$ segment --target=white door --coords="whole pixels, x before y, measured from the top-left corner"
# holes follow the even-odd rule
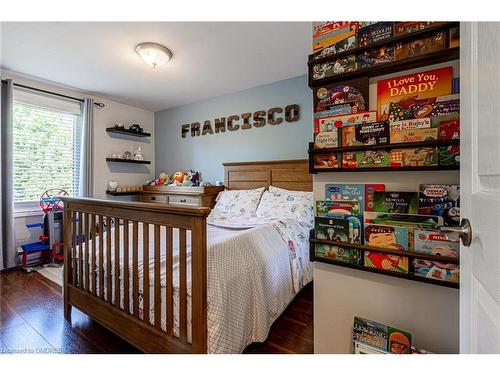
[[[470,247],[461,246],[460,325],[460,353],[500,353],[500,114],[500,23],[461,22],[460,81],[461,79],[461,216],[470,220],[473,232],[472,243]]]

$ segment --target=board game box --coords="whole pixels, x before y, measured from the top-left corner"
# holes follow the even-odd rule
[[[319,87],[314,89],[314,112],[322,112],[335,109],[336,106],[349,104],[352,108],[348,113],[334,113],[331,115],[336,115],[363,112],[368,109],[368,95],[369,79],[365,77],[354,79]]]
[[[418,214],[418,208],[419,198],[418,193],[414,192],[374,192],[374,211],[377,212],[397,213],[414,214]]]
[[[349,248],[328,245],[320,244],[315,244],[315,256],[318,257],[335,260],[345,263],[358,265],[362,265],[363,259],[361,250]]]
[[[338,138],[339,128],[335,128],[331,131],[321,132],[316,134],[315,136],[315,140],[314,147],[319,149],[324,148],[334,148],[339,147],[339,136]]]
[[[452,166],[459,167],[460,163],[460,145],[451,145],[449,146],[443,146],[439,147],[439,159],[438,161],[440,166]]]
[[[316,212],[317,216],[324,217],[331,217],[341,215],[358,215],[361,213],[360,202],[356,200],[317,200],[316,203]]]
[[[323,154],[318,154],[314,155],[314,168],[317,169],[322,169],[339,168],[339,161],[341,157],[341,155],[337,153],[325,153]]]
[[[438,51],[446,48],[446,34],[444,31],[440,31],[431,36],[423,38],[415,39],[408,42],[397,43],[395,47],[395,56],[396,60],[400,60],[422,55]]]
[[[373,211],[374,207],[374,193],[377,191],[385,191],[385,185],[383,184],[365,184],[365,211]]]
[[[336,218],[316,217],[315,220],[315,232],[316,238],[321,239],[333,241],[350,242],[350,235],[352,231],[352,225],[348,220]]]
[[[337,59],[333,61],[329,61],[322,63],[318,63],[314,65],[312,70],[313,74],[313,80],[318,80],[349,72],[354,71],[357,69],[356,55],[349,55],[351,56],[342,57]]]
[[[389,167],[391,164],[391,155],[388,151],[382,150],[369,150],[365,151],[355,151],[356,165],[357,168],[376,168]]]
[[[420,185],[419,198],[419,214],[426,215],[435,215],[443,218],[445,225],[460,225],[460,185],[430,185],[424,184]]]
[[[380,121],[389,120],[389,109],[390,103],[396,104],[402,109],[409,110],[409,106],[420,100],[435,97],[442,95],[448,95],[452,93],[452,81],[453,73],[451,67],[448,67],[397,77],[377,81],[377,107],[378,117]]]
[[[377,22],[366,27],[360,28],[357,32],[358,46],[362,47],[388,39],[394,36],[394,22]]]
[[[353,333],[353,340],[370,345],[371,346],[383,350],[387,350],[388,340],[388,327],[382,324],[360,317],[354,316]]]
[[[357,67],[360,68],[365,68],[373,66],[390,62],[395,60],[395,51],[393,46],[383,46],[381,47],[373,48],[362,52],[356,55]]]
[[[365,245],[374,247],[399,250],[404,251],[408,250],[409,246],[408,233],[408,228],[401,226],[370,224],[365,224],[364,233],[365,231]]]
[[[440,123],[439,132],[439,139],[442,140],[448,140],[459,139],[460,137],[460,122],[458,118],[457,120],[443,121]]]
[[[414,147],[412,148],[402,148],[394,149],[390,151],[390,163],[391,167],[419,167],[438,166],[438,151],[437,147]]]

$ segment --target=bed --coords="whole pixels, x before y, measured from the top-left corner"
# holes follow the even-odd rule
[[[135,346],[147,353],[239,353],[251,342],[264,341],[273,322],[283,311],[299,290],[313,278],[308,258],[308,236],[310,224],[297,220],[266,217],[238,220],[238,216],[210,214],[210,209],[143,203],[135,203],[73,198],[65,198],[65,240],[64,294],[65,316],[70,319],[71,305],[76,307]],[[225,164],[225,187],[230,190],[251,189],[274,187],[298,191],[312,191],[312,183],[307,160]]]

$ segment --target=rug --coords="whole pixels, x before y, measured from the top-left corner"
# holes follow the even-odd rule
[[[38,273],[57,284],[61,286],[63,285],[63,274],[62,270],[63,270],[62,266],[46,266],[42,268],[37,270]]]

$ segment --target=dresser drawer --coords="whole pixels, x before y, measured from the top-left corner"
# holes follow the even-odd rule
[[[195,206],[200,206],[200,197],[198,196],[178,195],[169,195],[169,201],[167,201],[171,204],[177,204]]]
[[[142,201],[146,202],[157,203],[169,203],[169,196],[165,194],[144,194],[143,192],[142,197]]]

